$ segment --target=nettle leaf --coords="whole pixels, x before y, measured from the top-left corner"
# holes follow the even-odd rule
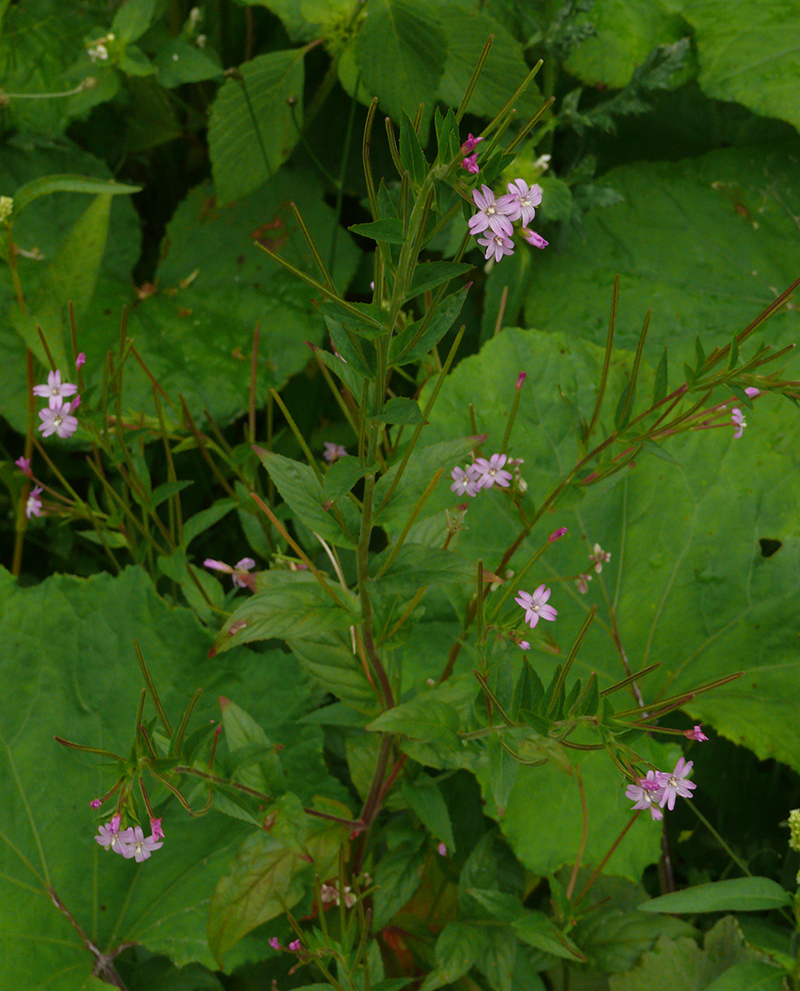
[[[583,234],[570,240],[558,254],[551,251],[537,253],[535,291],[529,292],[525,308],[526,319],[540,330],[573,332],[578,326],[582,336],[598,343],[605,342],[615,274],[621,278],[615,344],[633,350],[646,310],[653,309],[644,356],[656,365],[666,343],[676,367],[695,358],[692,342],[700,328],[706,350],[729,344],[732,330],[743,330],[795,277],[800,265],[800,248],[792,215],[800,214],[800,167],[792,148],[772,145],[769,149],[751,148],[727,149],[680,163],[641,163],[610,170],[603,180],[623,197],[619,203],[588,213]],[[796,315],[784,309],[756,331],[749,343],[750,349],[763,340],[776,347],[796,340]]]
[[[300,462],[260,448],[255,448],[257,454],[283,498],[302,523],[337,546],[354,548],[357,543],[357,528],[355,519],[350,519],[351,529],[346,534],[326,505],[324,490],[314,471],[311,467]]]
[[[215,638],[214,651],[220,653],[242,644],[261,640],[299,638],[313,634],[345,630],[360,620],[358,601],[354,595],[337,586],[335,590],[337,597],[347,608],[336,604],[311,574],[299,572],[269,571],[259,575],[259,591],[243,599]]]
[[[795,46],[787,43],[787,26],[796,15],[794,2],[764,5],[755,0],[743,0],[727,10],[719,0],[691,0],[681,6],[681,14],[693,27],[699,65],[699,83],[710,97],[740,103],[764,117],[777,117],[800,127],[798,100],[800,96],[800,64]]]
[[[404,110],[413,118],[420,103],[426,103],[428,120],[431,112],[431,94],[436,92],[444,67],[447,48],[447,38],[438,21],[425,6],[410,0],[369,0],[366,9],[367,14],[356,39],[355,60],[364,87],[378,97],[380,107],[398,122]]]
[[[210,111],[208,137],[213,176],[220,204],[225,205],[256,189],[275,173],[291,152],[297,142],[302,121],[294,122],[289,100],[296,100],[295,113],[302,117],[305,48],[297,50],[270,52],[242,64],[220,89]]]
[[[0,570],[0,634],[8,648],[0,661],[0,684],[16,701],[0,713],[0,792],[6,825],[0,844],[0,929],[4,942],[2,969],[4,982],[13,987],[32,987],[46,974],[53,991],[73,991],[89,978],[97,959],[49,896],[51,888],[96,947],[113,957],[125,943],[169,957],[178,967],[194,962],[216,966],[205,936],[209,904],[216,883],[245,834],[245,827],[215,813],[191,820],[174,799],[160,797],[154,811],[164,819],[165,847],[142,865],[105,852],[93,841],[98,821],[107,821],[113,806],[98,815],[88,808],[89,800],[106,792],[114,782],[115,769],[97,758],[58,746],[53,735],[127,754],[143,677],[130,643],[135,636],[174,728],[204,672],[210,637],[189,610],[168,606],[155,592],[149,578],[139,568],[128,568],[118,577],[100,575],[85,579],[55,576],[34,587],[21,589],[7,572]],[[324,768],[321,729],[299,720],[311,706],[308,680],[291,656],[276,650],[257,655],[240,649],[213,661],[214,690],[236,697],[245,678],[251,692],[247,704],[255,721],[269,727],[274,741],[285,745],[283,764],[304,801],[320,791],[344,797],[344,791]],[[200,700],[189,730],[207,727],[218,712],[213,692]],[[69,828],[54,809],[67,810],[73,819]]]

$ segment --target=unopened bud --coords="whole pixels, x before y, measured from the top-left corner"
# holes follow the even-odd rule
[[[521,370],[516,381],[515,387],[517,391],[520,391],[525,380],[527,376],[527,373]]]
[[[557,529],[550,534],[548,538],[548,542],[552,543],[558,540],[568,532],[568,527],[562,527]]]

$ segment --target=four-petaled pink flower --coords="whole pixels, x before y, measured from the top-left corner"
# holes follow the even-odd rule
[[[471,467],[472,475],[477,484],[479,489],[487,489],[496,484],[501,487],[509,487],[512,479],[511,473],[503,469],[507,459],[507,455],[495,453],[489,459],[477,458]]]
[[[733,408],[732,410],[731,419],[735,427],[734,438],[737,439],[742,436],[744,428],[747,426],[745,418],[743,414],[739,408]]]
[[[101,824],[95,837],[97,843],[110,851],[124,855],[123,850],[122,834],[119,833],[120,819],[120,815],[116,815],[106,824]]]
[[[40,495],[42,491],[42,487],[37,485],[33,489],[28,498],[25,511],[28,519],[34,516],[39,517],[42,513],[42,501]]]
[[[480,487],[476,478],[473,465],[471,465],[465,470],[457,466],[452,470],[451,475],[453,482],[450,487],[452,491],[461,496],[466,495],[472,497],[477,495]]]
[[[25,476],[32,477],[31,459],[20,456],[14,463]]]
[[[527,640],[522,640],[517,644],[524,652],[530,650],[530,644]]]
[[[686,762],[682,756],[678,761],[673,772],[657,772],[657,781],[663,790],[659,804],[662,809],[666,803],[669,810],[673,810],[677,796],[692,798],[691,791],[696,788],[696,784],[690,780],[685,780],[693,765],[692,761]]]
[[[750,398],[754,398],[760,394],[760,390],[755,387],[747,387],[745,390],[746,395]]]
[[[142,828],[138,825],[120,832],[118,839],[120,844],[122,856],[128,859],[134,858],[138,864],[149,858],[155,850],[159,849],[163,846],[163,842],[159,841],[152,835],[144,837]]]
[[[56,433],[60,439],[67,439],[77,430],[78,424],[77,418],[71,414],[69,405],[64,406],[59,399],[57,406],[51,402],[49,407],[39,411],[39,416],[42,421],[38,429],[42,431],[44,438]]]
[[[491,232],[487,232],[481,237],[477,238],[477,243],[485,249],[485,259],[488,260],[494,255],[494,262],[499,262],[503,257],[513,254],[514,250],[514,245],[512,240],[505,235]]]
[[[238,561],[234,567],[232,567],[226,563],[212,559],[205,559],[203,563],[204,567],[226,573],[231,575],[234,586],[243,588],[248,587],[253,588],[253,579],[247,573],[255,567],[255,561],[250,558],[246,557]]]
[[[551,590],[542,583],[532,594],[521,590],[515,598],[515,602],[525,610],[525,620],[531,628],[535,627],[540,619],[555,621],[558,612],[551,606],[546,604],[551,594]]]
[[[495,234],[505,235],[508,239],[514,230],[508,215],[512,213],[514,209],[513,204],[497,200],[492,190],[485,183],[480,190],[473,190],[473,198],[479,210],[468,222],[470,233],[476,235],[488,229]]]
[[[531,188],[523,179],[519,178],[507,185],[509,193],[500,198],[504,205],[511,205],[514,211],[508,215],[512,221],[521,220],[524,227],[528,227],[535,215],[535,208],[542,202],[542,195],[540,187],[536,184]]]
[[[49,407],[54,408],[62,406],[64,398],[71,396],[77,392],[79,386],[66,382],[62,383],[59,369],[48,373],[48,383],[32,387],[35,395],[48,398]]]
[[[325,450],[323,455],[324,459],[330,463],[332,463],[338,459],[349,455],[344,446],[329,442],[324,442],[324,446]]]
[[[661,789],[656,774],[653,770],[648,770],[646,778],[639,780],[638,784],[630,784],[626,791],[626,797],[635,802],[631,810],[640,810],[649,809],[653,820],[659,820],[663,819],[663,813],[657,804],[661,797]]]
[[[471,174],[477,174],[480,170],[477,161],[477,153],[473,154],[473,155],[465,157],[462,161],[462,167]]]
[[[702,723],[694,726],[692,730],[685,731],[684,734],[687,738],[699,742],[705,742],[709,739],[702,731]]]

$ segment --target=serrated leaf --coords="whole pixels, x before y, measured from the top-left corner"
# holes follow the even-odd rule
[[[444,985],[452,984],[472,967],[486,947],[492,936],[486,929],[465,921],[457,921],[448,923],[437,939],[435,950],[435,969],[426,977],[421,986],[420,991],[434,991]]]
[[[345,456],[337,459],[325,472],[323,484],[323,488],[326,499],[335,502],[347,495],[356,483],[366,474],[366,470],[361,464],[358,458],[353,456]]]
[[[416,741],[437,743],[446,746],[452,745],[460,749],[460,742],[457,735],[460,722],[457,710],[447,703],[437,699],[421,696],[386,711],[368,725],[367,729],[372,732],[395,733]]]
[[[381,589],[387,594],[398,594],[411,597],[424,585],[445,585],[449,583],[461,583],[474,582],[477,577],[477,565],[473,562],[468,562],[452,551],[406,542],[389,568],[381,575],[380,582]],[[371,564],[371,570],[374,575],[391,552],[391,547],[381,554],[377,556]]]

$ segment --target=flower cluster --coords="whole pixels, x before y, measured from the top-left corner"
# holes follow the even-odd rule
[[[694,783],[686,779],[693,766],[693,761],[685,762],[681,756],[672,772],[665,772],[649,770],[645,778],[639,778],[636,783],[629,785],[626,791],[626,797],[635,802],[631,810],[640,810],[649,809],[653,820],[661,820],[663,816],[662,809],[666,806],[671,812],[674,808],[676,797],[692,798],[691,792],[697,787]]]
[[[506,488],[510,486],[512,479],[512,474],[503,468],[507,464],[512,465],[518,465],[523,463],[520,459],[508,460],[506,455],[495,453],[489,459],[477,457],[465,470],[458,466],[452,470],[451,475],[453,482],[449,488],[458,495],[467,495],[474,498],[480,490],[490,488],[496,484],[501,487]]]
[[[39,412],[41,423],[38,428],[45,438],[55,433],[61,439],[69,438],[78,428],[77,418],[73,415],[80,405],[81,399],[77,394],[78,386],[68,382],[62,382],[60,370],[54,370],[48,373],[48,383],[33,386],[34,395],[48,399],[48,406]],[[81,355],[76,363],[78,368],[85,360],[85,356]],[[76,397],[68,402],[64,401],[71,396]]]
[[[117,813],[108,823],[100,825],[98,833],[95,837],[96,842],[107,850],[115,852],[127,859],[134,859],[139,863],[151,857],[153,851],[162,848],[164,835],[160,818],[150,819],[151,834],[145,838],[141,826],[130,827],[120,831],[121,816]]]
[[[537,248],[543,248],[549,245],[547,241],[528,227],[535,215],[535,207],[541,203],[542,193],[537,183],[530,187],[523,179],[519,178],[507,185],[509,192],[497,198],[491,189],[484,184],[480,190],[474,190],[472,195],[478,211],[468,222],[470,232],[484,249],[487,260],[493,257],[496,262],[513,253],[514,245],[512,238],[514,222],[521,221],[521,234],[528,243]],[[483,237],[476,236],[483,233]]]

